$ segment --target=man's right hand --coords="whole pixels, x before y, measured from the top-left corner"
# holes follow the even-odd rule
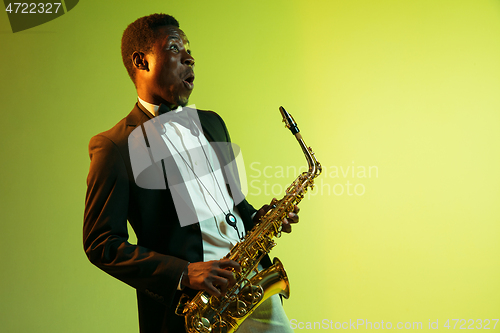
[[[228,288],[236,283],[236,280],[233,271],[240,271],[240,265],[235,261],[228,259],[222,259],[220,260],[214,260],[206,262],[202,262],[190,263],[187,267],[187,273],[185,270],[181,283],[186,287],[197,290],[204,290],[213,296],[220,297],[224,295]]]

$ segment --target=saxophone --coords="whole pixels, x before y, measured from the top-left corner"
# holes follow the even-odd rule
[[[283,266],[278,258],[274,258],[272,266],[259,272],[257,267],[262,258],[276,245],[272,238],[281,236],[282,221],[303,198],[308,188],[313,188],[315,178],[320,174],[322,169],[311,148],[307,147],[293,118],[284,108],[280,107],[280,111],[286,126],[296,138],[308,162],[308,171],[299,175],[287,189],[284,197],[280,200],[273,201],[270,209],[244,238],[232,248],[230,252],[224,257],[238,262],[242,269],[238,272],[233,272],[236,277],[236,284],[227,290],[225,295],[220,299],[201,290],[190,302],[187,295],[182,295],[175,313],[185,317],[185,325],[187,333],[230,333],[235,332],[244,320],[260,305],[272,295],[279,294],[286,298],[289,298],[289,282]]]

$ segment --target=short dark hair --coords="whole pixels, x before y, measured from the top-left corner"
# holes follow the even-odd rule
[[[150,52],[158,37],[158,28],[164,26],[174,26],[179,28],[179,22],[172,16],[165,14],[153,14],[138,19],[129,25],[125,30],[122,37],[121,46],[122,59],[125,66],[130,77],[135,85],[135,70],[132,61],[132,54],[136,51],[146,53]]]

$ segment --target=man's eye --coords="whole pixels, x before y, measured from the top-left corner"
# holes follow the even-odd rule
[[[191,54],[191,50],[188,49],[187,52],[190,56]]]
[[[177,45],[173,44],[174,45],[171,45],[169,49],[171,50],[175,50],[177,53],[179,51],[179,47]]]

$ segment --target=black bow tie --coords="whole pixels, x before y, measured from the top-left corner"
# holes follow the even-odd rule
[[[158,116],[159,114],[163,123],[170,121],[175,122],[181,125],[190,130],[193,135],[198,136],[199,134],[198,128],[196,127],[187,110],[183,110],[181,111],[175,112],[171,110],[166,106],[161,103],[158,112]]]
[[[167,113],[172,111],[165,105],[164,104],[160,104],[158,109],[157,112],[156,116],[161,115]]]

